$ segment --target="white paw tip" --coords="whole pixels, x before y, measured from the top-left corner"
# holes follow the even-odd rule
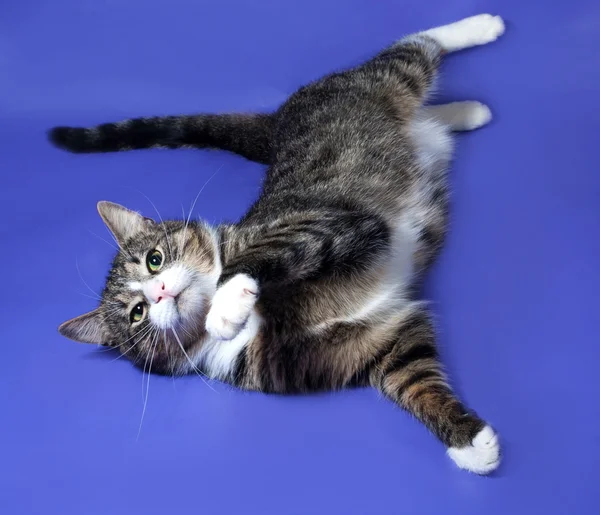
[[[243,327],[255,304],[258,292],[258,285],[255,280],[244,274],[238,274],[219,288],[213,297],[211,308],[206,318],[205,327],[208,333],[217,339],[229,340],[235,337]]]
[[[502,17],[498,15],[487,15],[490,16],[488,23],[492,32],[498,37],[504,33],[506,28],[505,23]]]
[[[474,438],[471,445],[460,448],[450,447],[447,452],[450,457],[456,464],[460,468],[479,474],[487,474],[495,470],[500,465],[500,449],[498,436],[490,426],[485,426]]]
[[[501,16],[497,15],[492,15],[488,14],[482,16],[485,16],[485,22],[487,26],[489,34],[494,36],[494,40],[505,32],[505,23]]]
[[[465,122],[466,128],[472,130],[483,126],[487,124],[491,121],[492,117],[492,112],[488,106],[479,102],[471,102],[467,114],[465,118]]]
[[[224,284],[222,285],[220,289],[226,289],[229,291],[236,291],[241,294],[248,293],[256,294],[258,290],[258,286],[256,281],[251,277],[245,274],[237,274]]]
[[[489,14],[481,14],[466,19],[469,29],[479,44],[484,44],[494,41],[505,32],[505,23],[501,17]]]

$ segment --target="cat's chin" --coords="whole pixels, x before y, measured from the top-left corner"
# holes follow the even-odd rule
[[[169,298],[151,306],[149,310],[149,318],[153,325],[162,330],[170,329],[181,324],[181,318],[176,300]]]

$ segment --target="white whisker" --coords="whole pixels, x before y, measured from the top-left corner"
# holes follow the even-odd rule
[[[97,234],[92,231],[88,229],[89,232],[96,237],[102,241],[106,243],[118,252],[120,251],[120,248],[114,244],[103,238]],[[114,235],[113,238],[114,240]]]
[[[188,338],[193,339],[194,337],[193,335],[182,326],[181,325],[181,329],[185,334]]]
[[[122,248],[115,236],[106,224],[104,226],[106,230],[109,234],[112,239],[116,245],[118,249],[122,249]],[[126,251],[126,252],[130,253],[127,251]]]
[[[197,367],[193,362],[185,350],[174,328],[171,329],[183,353],[195,372],[199,375],[205,384],[212,390],[215,392],[217,391],[203,378],[204,374]]]
[[[180,251],[179,260],[182,256],[183,251],[185,244],[187,233],[187,229],[193,211],[195,207],[197,201],[199,197],[205,188],[209,183],[220,171],[224,167],[221,165],[207,180],[198,193],[195,198],[190,209],[187,219],[184,226],[184,234],[181,247],[180,246]],[[184,215],[185,218],[185,212]]]
[[[132,345],[124,351],[119,351],[122,353],[111,361],[115,361],[122,358],[141,342],[143,338],[147,337],[152,331],[153,327],[149,325],[136,333],[122,343],[117,346],[119,350],[124,344],[128,342],[134,338],[139,337],[139,340]]]
[[[161,224],[162,224],[164,231],[166,240],[170,255],[172,256],[172,260],[176,258],[172,251],[170,238],[169,238],[166,227],[162,218],[157,208],[154,203],[153,203],[149,197],[139,190],[135,190],[140,194],[145,197],[152,206],[156,212]]]
[[[186,234],[187,230],[187,225],[184,225],[184,231],[183,238],[180,238],[180,243],[178,247],[178,259],[182,259],[181,258],[183,254],[183,250],[185,245]],[[181,204],[182,212],[182,220],[186,220],[185,210],[183,204]]]
[[[100,295],[93,290],[84,279],[79,268],[77,256],[76,258],[76,267],[78,274],[80,278],[84,284],[88,289],[95,297],[97,300],[101,300],[101,299]]]
[[[146,410],[148,398],[150,377],[151,373],[151,368],[156,347],[158,343],[158,331],[155,335],[152,346],[152,353],[150,359],[149,367],[147,376],[146,391],[140,423],[136,440],[137,442],[141,433],[141,430]]]
[[[142,372],[142,394],[141,392],[142,398],[142,402],[144,399],[144,377],[150,354],[147,354],[144,362],[144,366]]]
[[[165,348],[165,352],[166,351],[169,358],[169,361],[172,373],[171,375],[173,384],[174,388],[175,386],[175,368],[176,360],[172,359],[175,358],[169,349],[169,345],[167,344],[166,331],[167,330],[163,330],[163,340]]]
[[[97,297],[96,297],[89,295],[85,293],[79,292],[77,292],[78,294],[88,298],[92,299],[96,301],[101,300]]]

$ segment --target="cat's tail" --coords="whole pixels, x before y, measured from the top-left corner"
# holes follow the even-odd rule
[[[110,152],[154,148],[180,148],[185,147],[221,149],[239,154],[251,160],[269,164],[271,159],[270,144],[274,116],[266,114],[203,114],[199,115],[169,116],[131,119],[113,123],[107,123],[90,128],[70,127],[55,127],[49,131],[49,139],[55,146],[74,153],[89,153]]]

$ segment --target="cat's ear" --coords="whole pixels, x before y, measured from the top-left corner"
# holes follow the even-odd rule
[[[83,343],[104,344],[108,343],[102,317],[99,308],[65,322],[59,326],[59,333],[68,338]]]
[[[155,223],[154,221],[124,207],[114,203],[106,201],[100,201],[97,205],[98,211],[103,220],[120,245],[124,244],[127,240],[134,236],[145,228]]]

